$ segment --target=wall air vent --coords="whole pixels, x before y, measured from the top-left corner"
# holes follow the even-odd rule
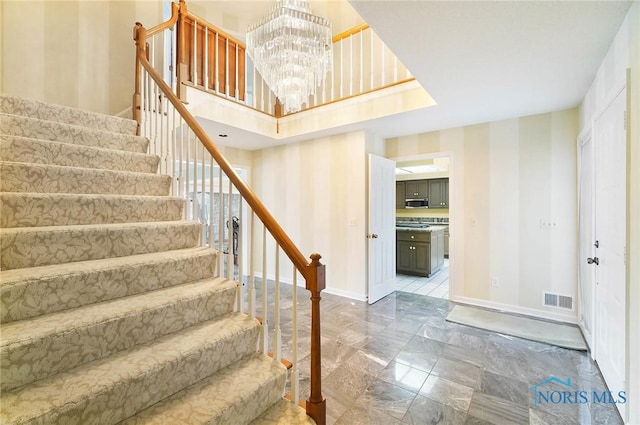
[[[573,297],[556,294],[548,292],[543,292],[543,305],[549,307],[553,307],[568,310],[573,310]]]

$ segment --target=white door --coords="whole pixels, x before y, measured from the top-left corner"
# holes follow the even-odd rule
[[[626,103],[626,91],[623,90],[596,121],[594,126],[595,168],[595,205],[596,231],[595,237],[598,242],[596,253],[598,264],[593,263],[596,275],[594,338],[595,342],[595,358],[611,391],[615,394],[619,391],[627,390],[625,382],[626,283],[625,264],[626,220],[626,133],[624,127],[624,118]],[[619,409],[624,418],[623,405],[617,404]]]
[[[395,291],[395,162],[391,160],[370,154],[368,166],[368,230],[367,234],[368,244],[368,302],[371,304]]]
[[[594,189],[594,160],[592,139],[590,132],[586,138],[582,139],[579,148],[579,266],[579,324],[589,347],[593,350],[593,300],[595,289],[595,270],[593,264],[588,263],[586,259],[595,257],[595,244]]]

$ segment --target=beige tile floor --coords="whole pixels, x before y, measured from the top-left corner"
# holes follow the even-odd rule
[[[441,269],[430,277],[424,277],[399,274],[396,275],[396,290],[402,292],[418,294],[436,298],[449,299],[449,260],[445,258],[445,263]]]

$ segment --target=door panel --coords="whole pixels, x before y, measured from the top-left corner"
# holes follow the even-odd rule
[[[596,282],[595,302],[596,313],[594,326],[595,336],[595,357],[610,390],[614,392],[626,390],[625,377],[626,285],[625,267],[626,219],[626,133],[624,129],[624,116],[626,104],[626,91],[622,91],[600,117],[594,123],[594,142],[596,163],[595,172],[595,207],[596,233],[595,238],[600,242],[595,254],[599,259],[599,265],[595,266]],[[618,405],[624,418],[622,406]]]
[[[371,304],[395,291],[396,258],[395,231],[395,162],[391,160],[370,154],[368,172],[368,196],[369,200],[368,211],[368,301]]]
[[[430,244],[426,243],[419,243],[414,245],[415,265],[415,269],[417,273],[428,274],[430,271],[430,248],[429,250]]]
[[[412,251],[412,243],[404,241],[397,241],[397,247],[396,245],[397,253],[397,270],[408,271],[412,271],[413,267],[412,260],[411,262],[413,252]]]
[[[595,287],[595,268],[593,264],[588,264],[586,259],[595,257],[595,245],[594,197],[593,146],[591,135],[580,146],[579,218],[579,323],[588,345],[593,351],[593,321],[594,317],[593,302]]]

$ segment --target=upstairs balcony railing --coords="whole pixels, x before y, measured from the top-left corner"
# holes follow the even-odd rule
[[[161,62],[166,63],[164,77],[182,101],[186,101],[186,87],[194,87],[245,105],[273,116],[280,116],[275,96],[255,69],[246,52],[245,44],[202,18],[190,13],[184,0],[174,5],[175,31],[168,32],[162,37],[151,37],[148,53],[151,62],[161,69]],[[414,79],[408,70],[371,29],[368,25],[363,24],[333,37],[333,70],[327,75],[324,83],[309,100],[303,110],[365,94]]]

